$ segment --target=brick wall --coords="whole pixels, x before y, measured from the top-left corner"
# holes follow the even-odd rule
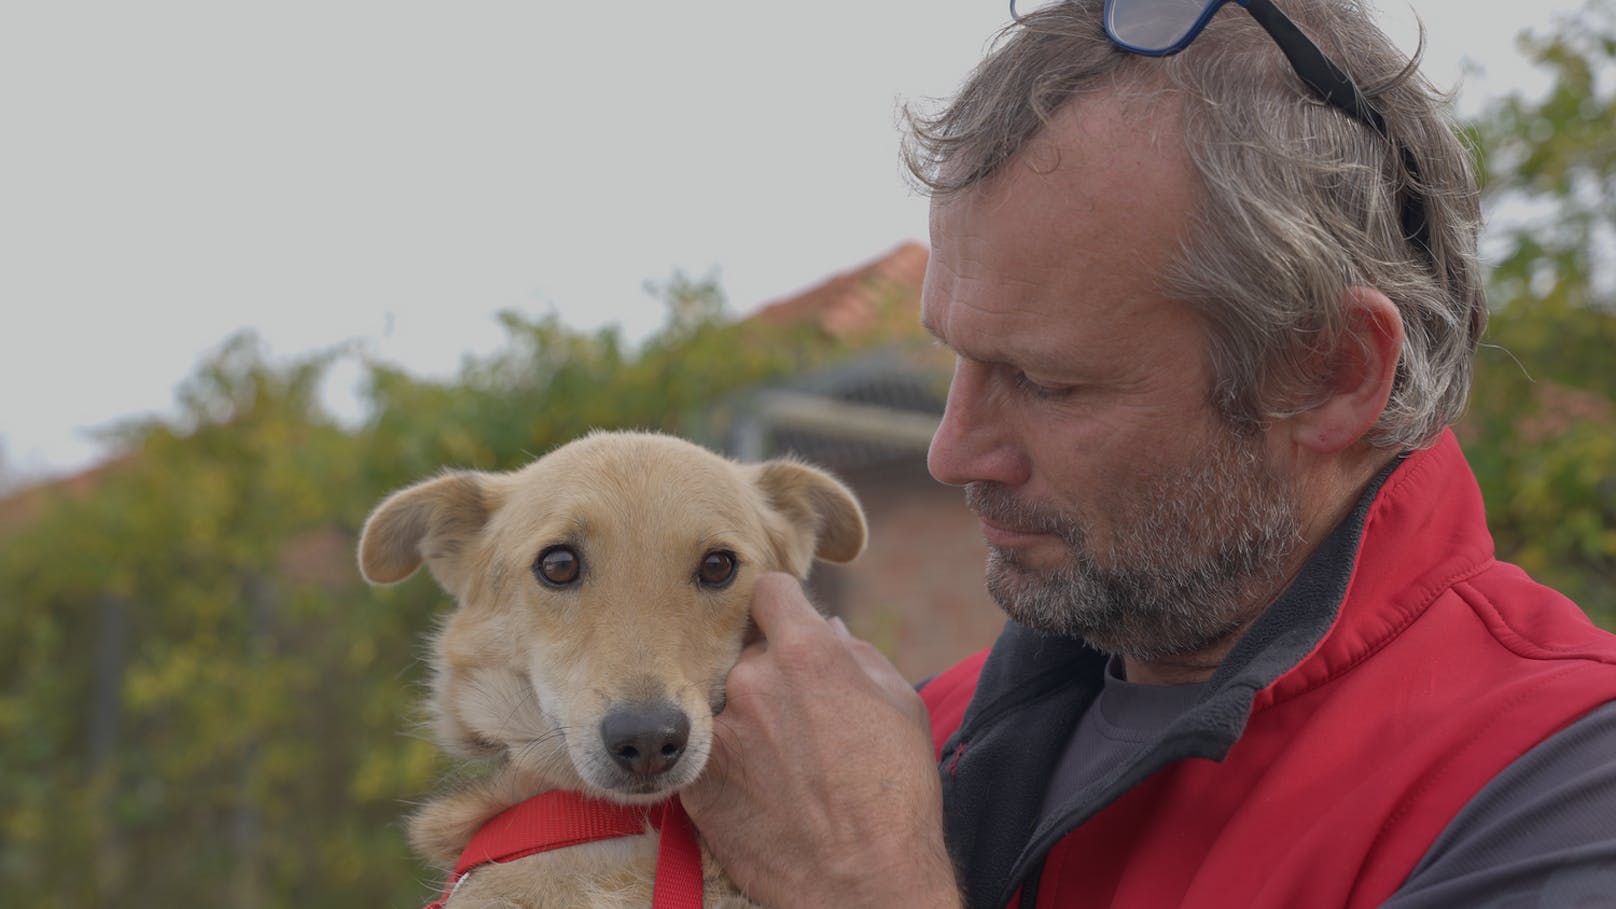
[[[991,643],[1005,620],[982,586],[986,550],[976,518],[964,508],[961,490],[937,484],[927,473],[922,459],[918,457],[863,470],[839,472],[839,476],[855,490],[864,506],[870,530],[869,548],[858,560],[845,566],[818,565],[809,583],[821,605],[844,619],[855,634],[879,646],[908,678],[919,681]]]

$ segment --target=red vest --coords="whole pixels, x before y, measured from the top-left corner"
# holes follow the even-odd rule
[[[1573,603],[1494,557],[1478,488],[1450,432],[1434,448],[1409,455],[1355,513],[1336,567],[1345,594],[1325,604],[1319,632],[1297,638],[1266,614],[1236,651],[1285,660],[1263,681],[1240,692],[1238,678],[1198,710],[1237,704],[1230,741],[1209,746],[1204,731],[1180,736],[1185,756],[1168,756],[1111,792],[1091,792],[1093,803],[1067,815],[1076,829],[971,829],[970,817],[951,820],[951,849],[956,830],[972,844],[957,856],[974,906],[1003,905],[1038,872],[1040,843],[1053,843],[1042,855],[1036,906],[1224,907],[1376,906],[1395,892],[1458,810],[1509,762],[1600,704],[1616,700],[1616,637],[1595,628]],[[1035,714],[1016,701],[1016,688],[1059,687],[980,653],[934,679],[922,691],[930,709],[945,784],[980,806],[983,792],[1028,790],[1010,780],[1017,757],[990,742],[1024,733]],[[1017,863],[983,873],[969,866],[1023,848]],[[1034,844],[994,853],[996,836]],[[976,745],[996,756],[971,766]],[[991,826],[1015,827],[998,814]]]

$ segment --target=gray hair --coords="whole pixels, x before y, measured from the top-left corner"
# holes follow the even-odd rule
[[[1201,197],[1180,255],[1163,276],[1163,292],[1196,308],[1208,326],[1214,371],[1213,404],[1234,425],[1252,429],[1311,407],[1322,395],[1317,356],[1338,351],[1349,328],[1345,291],[1354,286],[1375,287],[1400,310],[1406,334],[1390,399],[1366,440],[1377,447],[1413,448],[1428,444],[1463,411],[1486,309],[1476,245],[1481,215],[1472,164],[1442,99],[1357,5],[1347,0],[1311,0],[1287,5],[1287,12],[1329,57],[1347,69],[1383,115],[1393,143],[1320,100],[1300,81],[1273,42],[1247,14],[1225,9],[1184,53],[1164,59],[1133,55],[1111,44],[1101,25],[1101,0],[1065,0],[1010,25],[949,105],[932,117],[909,111],[904,160],[925,191],[941,196],[961,191],[997,173],[1069,100],[1104,93],[1172,94],[1181,102],[1186,150],[1201,183]],[[1425,244],[1405,238],[1400,219],[1404,196],[1412,190],[1424,198]],[[1398,145],[1418,163],[1417,178],[1404,167]]]

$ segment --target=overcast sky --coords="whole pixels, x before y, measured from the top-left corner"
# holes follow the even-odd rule
[[[730,0],[488,3],[348,2],[35,2],[0,6],[0,467],[32,474],[78,470],[100,454],[88,430],[131,415],[170,412],[176,385],[230,334],[250,326],[281,357],[351,341],[420,375],[450,375],[465,354],[499,347],[496,311],[556,312],[574,329],[615,323],[637,339],[659,325],[663,310],[644,282],[716,273],[734,311],[743,313],[925,235],[925,203],[907,188],[897,160],[896,106],[950,94],[1008,14],[997,0],[824,0],[787,4]],[[1512,38],[1580,5],[1576,0],[1378,0],[1384,24],[1406,49],[1414,45],[1416,11],[1429,30],[1425,72],[1442,86],[1463,85],[1463,110],[1517,86],[1541,88],[1545,81],[1522,63]],[[337,376],[331,400],[351,408],[351,376]]]

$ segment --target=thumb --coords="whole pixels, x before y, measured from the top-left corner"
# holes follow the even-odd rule
[[[776,572],[763,575],[758,581],[752,595],[751,609],[753,619],[764,638],[777,643],[806,635],[824,634],[828,627],[826,621],[804,594],[800,581],[790,574]]]

